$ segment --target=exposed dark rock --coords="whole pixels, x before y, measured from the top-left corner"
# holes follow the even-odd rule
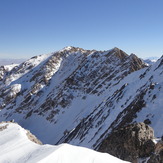
[[[2,126],[0,126],[0,131],[2,131],[6,129],[8,125],[7,123],[6,125]]]
[[[122,128],[120,128],[111,133],[102,143],[100,147],[99,146],[99,151],[104,152],[106,152],[115,156],[119,158],[127,161],[131,161],[133,162],[137,160],[137,158],[143,157],[147,157],[151,155],[154,151],[155,145],[152,139],[154,139],[154,133],[153,129],[149,126],[143,123],[135,123],[137,124],[132,124]]]
[[[130,64],[131,64],[130,67],[130,71],[133,72],[145,67],[147,66],[143,64],[143,61],[134,54],[131,54],[129,57],[130,61],[131,59]]]
[[[116,47],[111,51],[113,51],[115,56],[116,56],[122,60],[126,58],[127,57],[129,56],[125,53],[125,52],[120,49]]]
[[[160,141],[156,144],[155,151],[148,160],[147,163],[163,163],[163,141],[162,140]]]
[[[145,119],[144,122],[144,123],[148,125],[152,123],[151,122],[149,119]]]

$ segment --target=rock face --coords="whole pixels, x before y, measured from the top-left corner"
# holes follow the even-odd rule
[[[163,140],[161,140],[156,144],[155,149],[155,151],[150,157],[147,162],[148,163],[163,163]]]
[[[26,134],[29,140],[37,144],[43,145],[42,144],[42,143],[39,139],[38,140],[36,136],[32,134],[28,129]]]
[[[109,153],[117,157],[127,161],[136,162],[137,159],[143,157],[147,157],[151,155],[154,152],[155,146],[154,142],[151,140],[154,139],[154,132],[152,128],[147,125],[143,123],[135,123],[137,124],[132,124],[128,125],[125,127],[114,130],[108,137],[104,140],[99,148],[99,151]]]

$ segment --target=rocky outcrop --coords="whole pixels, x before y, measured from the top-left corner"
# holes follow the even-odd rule
[[[28,130],[26,130],[26,134],[29,140],[37,144],[42,145],[42,142],[34,135]],[[13,123],[18,124],[13,121],[15,120],[10,120],[12,121],[4,121],[0,122],[0,124],[5,124],[2,126],[0,126],[0,131],[2,131],[6,129],[8,129],[6,128],[10,125],[9,124]]]
[[[148,163],[163,163],[163,140],[161,140],[156,144],[155,149],[155,151],[150,157],[147,162]]]
[[[146,157],[149,156],[154,152],[155,146],[154,142],[152,141],[154,138],[154,132],[152,128],[144,123],[134,123],[136,124],[131,124],[125,127],[121,128],[118,129],[114,131],[104,140],[99,148],[99,151],[104,152],[106,152],[115,156],[119,158],[127,161],[136,162],[137,159],[142,157]]]
[[[7,124],[3,126],[0,126],[0,131],[2,131],[6,129],[7,129],[8,124],[7,126]],[[0,124],[1,124],[1,123],[0,122]]]
[[[33,135],[29,130],[25,130],[28,132],[26,134],[29,140],[37,144],[43,145],[42,144],[42,142],[38,139],[37,139],[35,135]]]

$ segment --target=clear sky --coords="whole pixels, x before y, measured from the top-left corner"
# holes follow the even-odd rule
[[[118,47],[128,53],[128,54],[133,53],[140,57],[155,56],[160,57],[163,53],[163,0],[0,0],[0,58],[29,58],[33,56],[52,52],[61,49],[66,46],[74,46],[86,49],[108,50],[114,47]]]

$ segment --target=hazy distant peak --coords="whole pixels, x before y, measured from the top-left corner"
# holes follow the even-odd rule
[[[149,58],[144,58],[143,60],[149,67],[149,65],[153,65],[159,58],[160,57],[147,57]]]
[[[17,64],[19,64],[26,60],[27,59],[12,59],[8,58],[10,59],[4,58],[0,58],[0,66],[4,65],[2,66],[6,65]]]

